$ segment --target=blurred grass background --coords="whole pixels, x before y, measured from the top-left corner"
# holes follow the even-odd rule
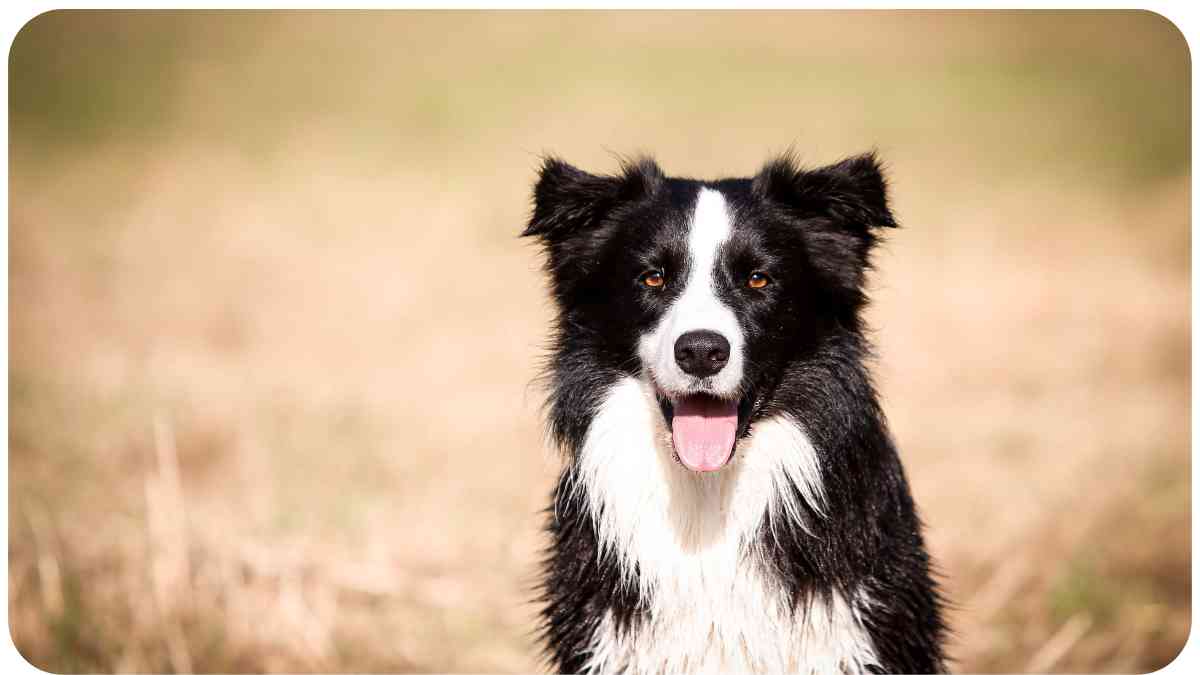
[[[54,671],[526,671],[539,667],[531,635],[540,516],[558,461],[542,444],[533,376],[550,315],[534,249],[518,239],[539,154],[550,150],[590,170],[613,170],[615,153],[652,151],[670,174],[750,175],[771,154],[793,145],[812,165],[876,147],[889,164],[900,229],[879,257],[871,319],[880,348],[877,376],[952,600],[959,671],[1150,671],[1170,662],[1190,630],[1190,55],[1173,25],[1153,13],[455,12],[378,13],[51,12],[31,20],[10,49],[10,420],[9,625],[15,645],[35,666]]]

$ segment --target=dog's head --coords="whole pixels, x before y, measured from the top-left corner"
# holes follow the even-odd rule
[[[534,193],[534,212],[523,235],[538,237],[543,244],[559,314],[558,359],[582,359],[585,368],[643,377],[654,389],[680,461],[694,471],[715,471],[728,463],[737,439],[747,434],[753,421],[769,410],[783,374],[824,339],[840,330],[859,331],[859,311],[864,303],[863,282],[877,228],[895,226],[887,203],[885,183],[874,155],[864,155],[814,170],[803,170],[787,157],[770,162],[753,178],[706,182],[665,176],[652,160],[630,162],[617,175],[593,175],[552,157],[544,162]]]

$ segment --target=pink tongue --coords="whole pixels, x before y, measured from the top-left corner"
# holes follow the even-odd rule
[[[737,404],[702,395],[684,397],[674,403],[674,415],[672,423],[674,448],[683,464],[693,471],[708,472],[720,469],[729,461],[735,440],[738,421]]]

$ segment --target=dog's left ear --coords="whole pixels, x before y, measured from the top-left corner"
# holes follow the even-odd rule
[[[815,270],[829,281],[835,289],[861,299],[864,273],[869,267],[869,254],[877,239],[876,229],[898,226],[888,205],[886,181],[875,153],[866,153],[812,171],[798,168],[791,156],[783,156],[767,164],[753,180],[753,193],[764,201],[778,206],[800,223],[809,258]]]
[[[780,202],[806,215],[833,217],[850,230],[865,231],[878,227],[893,227],[897,225],[887,203],[887,185],[877,156],[873,153],[866,153],[814,170],[801,170],[790,156],[783,156],[768,163],[754,180],[753,187],[758,196]]]

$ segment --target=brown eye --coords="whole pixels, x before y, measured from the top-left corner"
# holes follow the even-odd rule
[[[760,272],[754,272],[749,276],[747,286],[753,289],[760,289],[766,287],[771,281],[769,277],[764,273]]]
[[[645,286],[653,288],[658,288],[665,285],[665,275],[660,271],[654,270],[642,274],[641,281]]]

